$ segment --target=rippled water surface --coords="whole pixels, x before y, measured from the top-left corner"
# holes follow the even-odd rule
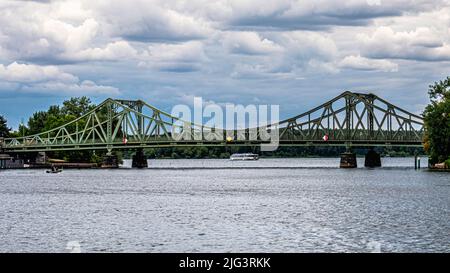
[[[398,252],[450,252],[450,173],[429,172],[424,169],[414,171],[412,158],[385,158],[381,169],[336,169],[339,159],[263,159],[253,162],[231,162],[227,160],[149,160],[150,168],[145,170],[126,169],[108,170],[66,170],[58,174],[46,174],[44,170],[0,170],[0,252],[65,252],[68,242],[77,241],[84,252],[320,252],[328,251],[339,252],[393,251]]]

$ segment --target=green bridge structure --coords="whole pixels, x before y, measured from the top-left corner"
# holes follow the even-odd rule
[[[143,150],[146,148],[196,146],[243,146],[254,147],[271,143],[266,136],[277,129],[277,142],[279,146],[344,146],[348,150],[341,155],[341,167],[356,167],[356,156],[351,149],[355,147],[391,147],[398,146],[421,147],[424,132],[423,118],[391,103],[371,93],[367,94],[346,91],[334,98],[310,110],[296,116],[262,127],[238,130],[226,130],[208,127],[179,119],[141,100],[106,99],[89,112],[59,127],[33,135],[11,138],[0,138],[0,153],[16,154],[59,151],[94,150],[107,150],[110,158],[113,150],[124,149],[137,151],[133,159],[133,166],[146,168],[147,162]],[[366,166],[381,166],[380,156],[370,148],[366,158]],[[105,166],[111,159],[106,157]]]

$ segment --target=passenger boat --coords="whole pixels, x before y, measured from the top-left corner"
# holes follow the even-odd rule
[[[237,154],[239,153],[235,154],[233,154],[230,156],[230,160],[235,161],[242,161],[253,160],[257,160],[259,159],[259,155],[258,154],[248,153]]]

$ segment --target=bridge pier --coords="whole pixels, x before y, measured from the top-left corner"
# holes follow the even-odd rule
[[[136,154],[133,156],[132,161],[132,167],[135,168],[148,168],[147,157],[146,157],[142,148],[138,148],[140,149],[137,149]]]
[[[356,154],[350,151],[347,151],[341,154],[340,164],[340,168],[357,168],[357,165]]]
[[[47,163],[48,162],[48,158],[45,152],[38,152],[38,153],[35,158],[35,163],[38,164],[42,164],[42,165]]]
[[[118,159],[117,155],[107,154],[103,156],[103,161],[101,167],[102,168],[119,168]]]
[[[365,167],[373,168],[376,167],[381,167],[381,159],[380,154],[379,154],[372,149],[370,149],[367,153],[365,157]]]

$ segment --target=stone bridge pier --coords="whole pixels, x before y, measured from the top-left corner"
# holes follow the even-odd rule
[[[340,168],[357,168],[357,161],[356,154],[350,150],[347,150],[347,151],[341,154],[340,163]],[[381,155],[372,149],[370,149],[365,156],[365,161],[364,166],[370,168],[381,167]]]
[[[132,167],[135,168],[147,168],[148,166],[147,157],[146,157],[142,148],[140,148],[136,150],[136,154],[133,156],[132,161]]]
[[[376,167],[381,167],[381,158],[380,154],[376,152],[372,149],[370,149],[367,153],[365,157],[365,167],[373,168]]]
[[[101,165],[101,168],[118,168],[119,166],[119,161],[117,155],[111,154],[107,154],[103,156],[103,161]]]
[[[356,154],[349,149],[347,151],[341,154],[340,163],[340,168],[357,168],[357,165]]]

